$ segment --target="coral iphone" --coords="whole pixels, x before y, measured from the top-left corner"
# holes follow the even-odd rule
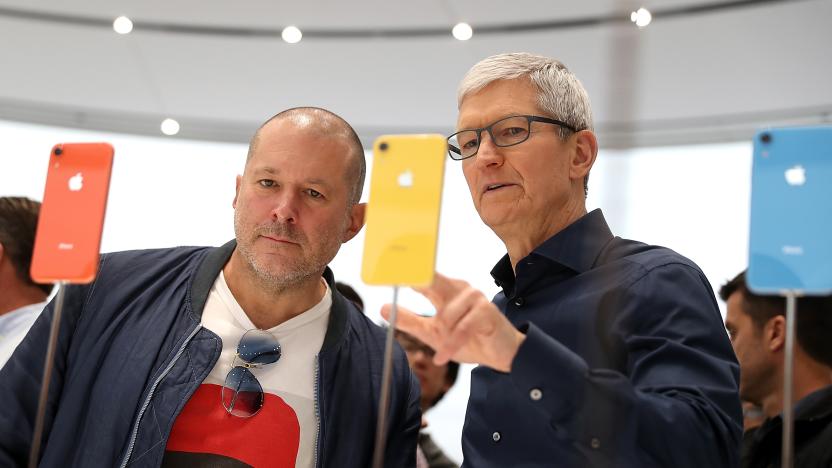
[[[35,281],[44,283],[48,282],[89,283],[95,278],[99,261],[99,253],[114,153],[113,147],[106,143],[67,143],[56,145],[51,151],[45,189],[39,217],[31,267],[31,276]]]

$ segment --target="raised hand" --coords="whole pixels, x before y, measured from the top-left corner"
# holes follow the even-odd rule
[[[433,304],[437,311],[435,317],[425,317],[418,315],[407,309],[399,306],[396,328],[417,338],[435,349],[434,363],[441,366],[450,360],[482,364],[503,372],[509,372],[514,357],[525,335],[516,329],[500,311],[482,292],[472,287],[465,281],[449,278],[437,273],[433,283],[425,288],[416,288],[416,291],[424,295]],[[382,316],[388,320],[392,306],[387,304],[382,309]]]

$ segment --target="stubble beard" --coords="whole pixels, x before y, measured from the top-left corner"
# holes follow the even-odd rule
[[[337,246],[334,253],[330,253],[330,249],[320,249],[312,251],[311,255],[289,256],[281,256],[280,266],[277,268],[259,260],[252,245],[260,235],[269,235],[287,239],[302,246],[309,246],[308,240],[304,234],[291,225],[277,222],[262,224],[247,230],[235,212],[235,231],[238,242],[238,249],[245,261],[245,265],[260,286],[275,295],[282,293],[320,276],[325,267],[334,257],[337,252]],[[329,231],[322,236],[320,243],[327,246],[332,245],[337,237],[337,232]]]

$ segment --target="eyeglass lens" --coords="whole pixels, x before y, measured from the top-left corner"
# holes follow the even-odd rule
[[[518,144],[528,139],[529,133],[529,120],[524,116],[513,116],[497,121],[490,126],[480,130],[465,130],[457,133],[449,139],[449,144],[459,149],[460,153],[457,157],[464,159],[472,156],[478,152],[482,137],[482,133],[488,133],[490,128],[490,135],[493,139],[493,143],[497,146],[503,147]]]
[[[408,338],[403,338],[399,337],[399,342],[403,349],[407,352],[411,353],[415,353],[421,351],[426,357],[431,358],[435,355],[434,349],[427,345]]]
[[[264,394],[261,386],[249,369],[242,367],[234,367],[227,376],[222,391],[222,399],[223,405],[228,412],[233,415],[239,417],[250,417],[257,413],[262,407],[264,402]]]
[[[240,417],[250,417],[257,413],[262,407],[264,402],[264,394],[260,384],[250,370],[246,366],[235,365],[228,374],[222,389],[222,401],[225,408],[230,414]],[[250,367],[256,367],[277,362],[281,356],[281,346],[273,335],[265,331],[256,329],[247,331],[240,340],[237,349],[237,356]]]

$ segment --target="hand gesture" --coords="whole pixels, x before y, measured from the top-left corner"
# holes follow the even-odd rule
[[[482,292],[472,287],[465,281],[449,278],[437,273],[433,283],[426,288],[413,288],[425,296],[435,307],[438,313],[433,317],[424,317],[402,307],[398,307],[396,328],[417,338],[435,349],[434,364],[443,365],[450,360],[481,364],[503,372],[509,372],[514,357],[525,336],[513,326],[497,307],[488,300]],[[389,320],[392,305],[388,304],[382,308],[382,316]]]

